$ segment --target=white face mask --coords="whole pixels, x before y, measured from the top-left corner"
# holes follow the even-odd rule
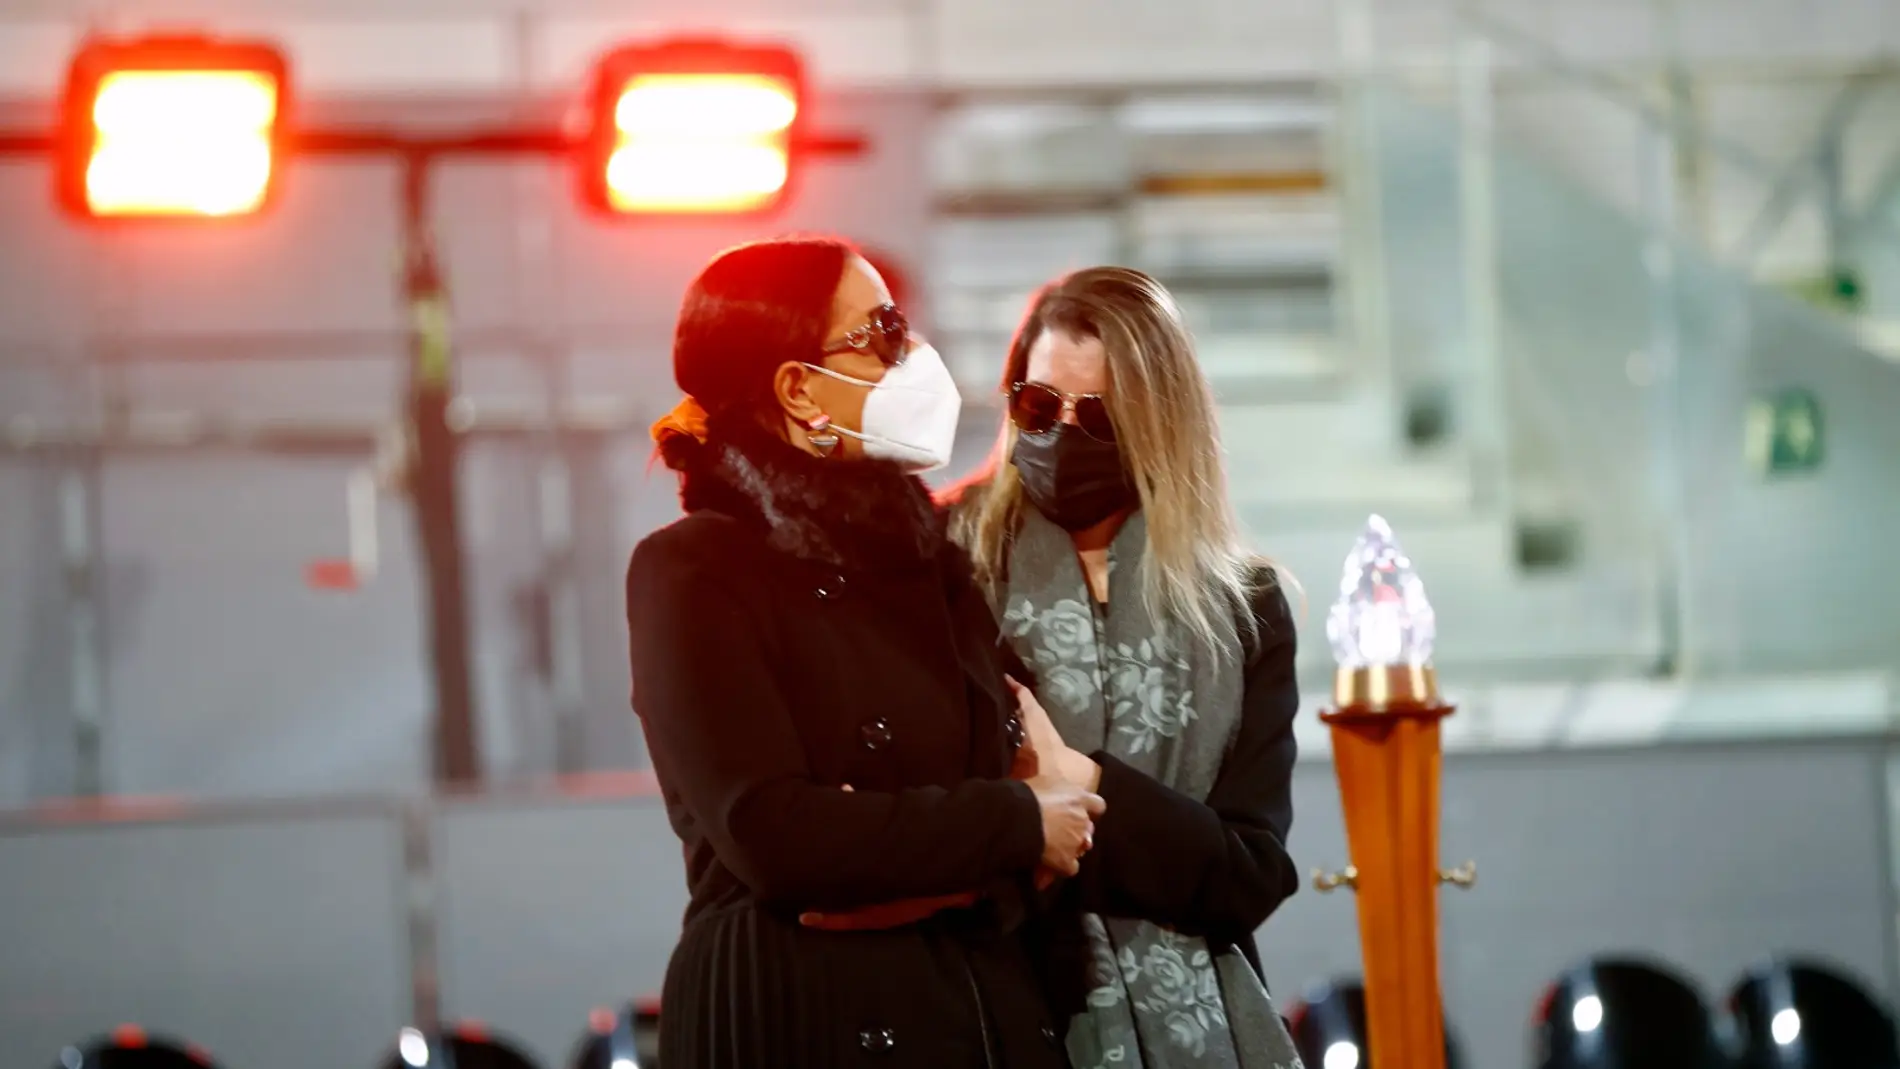
[[[961,396],[953,378],[935,348],[925,343],[910,350],[903,362],[889,369],[879,382],[866,381],[813,364],[805,364],[809,369],[840,381],[868,387],[871,391],[865,400],[862,430],[855,431],[833,423],[832,430],[862,442],[866,455],[891,460],[916,474],[933,470],[949,464],[961,409]]]

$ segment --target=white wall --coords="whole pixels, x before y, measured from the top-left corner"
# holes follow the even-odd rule
[[[667,0],[613,4],[587,0],[173,0],[161,6],[168,21],[274,34],[290,44],[313,91],[359,94],[402,90],[460,92],[517,86],[524,50],[533,80],[558,86],[584,68],[588,56],[617,37],[665,30],[712,29],[789,37],[807,50],[824,81],[835,86],[903,83],[937,86],[1244,81],[1325,76],[1339,65],[1337,9],[1354,6],[1321,0],[871,0]],[[1900,46],[1900,8],[1885,0],[1680,0],[1678,37],[1685,55],[1706,62],[1842,61],[1868,58]],[[113,12],[153,11],[154,5],[109,4],[82,0],[12,0],[0,25],[0,96],[36,96],[55,87],[64,57],[83,25],[130,26],[151,23],[149,15],[115,19]],[[1488,6],[1583,58],[1605,62],[1646,59],[1658,43],[1657,0],[1495,0]],[[1386,0],[1377,4],[1372,37],[1380,53],[1424,62],[1443,55],[1457,37],[1450,0]],[[532,27],[525,47],[519,37],[524,21]]]
[[[920,265],[928,245],[930,104],[916,88],[1319,78],[1339,70],[1333,6],[1320,0],[1074,0],[713,0],[619,5],[543,0],[528,19],[491,0],[176,0],[164,10],[226,30],[280,33],[318,98],[497,98],[526,81],[547,89],[570,84],[595,49],[623,35],[694,26],[791,37],[807,48],[829,90],[817,105],[824,121],[877,134],[870,157],[823,166],[782,226],[840,230]],[[300,587],[306,558],[342,548],[342,466],[256,459],[218,464],[174,458],[112,461],[106,474],[107,637],[114,684],[107,697],[109,789],[230,794],[402,785],[420,777],[424,688],[403,512],[390,509],[383,586],[353,600],[328,601]],[[331,164],[298,171],[277,219],[227,232],[111,241],[67,225],[51,212],[42,164],[0,164],[0,421],[55,410],[63,369],[21,371],[25,350],[81,351],[108,328],[164,337],[347,329],[382,332],[383,341],[325,363],[244,361],[140,369],[128,376],[137,399],[154,407],[268,408],[277,415],[381,415],[393,406],[401,328],[391,277],[393,173],[386,165]],[[672,306],[697,261],[757,228],[605,229],[582,221],[530,166],[457,166],[441,184],[446,251],[463,329],[525,324],[601,337],[575,354],[574,394],[633,397],[657,410],[672,399],[663,355]],[[69,790],[71,761],[55,481],[40,465],[0,466],[0,801]],[[509,599],[534,564],[530,464],[511,454],[471,460],[469,494],[484,706],[498,770],[545,767],[538,709],[512,692],[519,639]],[[589,762],[610,767],[640,760],[626,701],[617,576],[631,540],[670,514],[669,487],[645,477],[641,442],[619,441],[586,460],[588,701],[599,728]],[[1834,0],[1825,19],[1791,0],[1694,0],[1684,46],[1709,61],[1835,61],[1900,45],[1900,4]],[[1565,155],[1572,170],[1614,198],[1628,195],[1635,151],[1626,126],[1567,118],[1600,106],[1550,90],[1514,98],[1512,133]],[[10,0],[0,21],[0,99],[47,101],[84,17],[104,6],[72,0]],[[1520,20],[1587,57],[1633,59],[1653,52],[1651,4],[1513,1]],[[1712,109],[1729,126],[1751,123],[1767,154],[1791,154],[1819,103],[1811,89],[1728,98]],[[1393,1],[1376,27],[1380,55],[1442,62],[1454,36],[1445,3]],[[533,387],[522,353],[469,356],[466,387],[478,397]],[[553,272],[524,267],[517,243],[534,222],[550,213]],[[381,767],[355,763],[356,746],[394,756]],[[180,625],[220,619],[222,632]]]

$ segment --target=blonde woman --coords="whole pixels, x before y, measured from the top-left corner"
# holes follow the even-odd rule
[[[1025,726],[1040,765],[1101,796],[1107,805],[1077,876],[1060,885],[1040,938],[1059,1012],[1073,1015],[1065,1042],[1076,1069],[1289,1069],[1298,1059],[1261,979],[1253,933],[1298,884],[1285,844],[1291,820],[1295,634],[1288,602],[1273,570],[1243,548],[1226,491],[1214,405],[1177,307],[1163,286],[1138,271],[1103,266],[1065,276],[1039,293],[1013,341],[1004,374],[1010,412],[988,467],[952,493],[952,536],[967,549],[1010,643],[1035,676],[1033,698],[1022,694]]]

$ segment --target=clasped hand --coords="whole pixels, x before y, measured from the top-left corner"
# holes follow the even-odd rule
[[[1024,740],[1016,753],[1010,776],[1026,783],[1035,795],[1042,815],[1043,853],[1035,879],[1038,889],[1049,887],[1056,879],[1077,874],[1082,857],[1093,845],[1094,820],[1104,812],[1105,804],[1095,792],[1101,771],[1094,761],[1066,745],[1032,692],[1010,678],[1024,730]],[[974,891],[899,900],[840,912],[806,912],[800,919],[805,926],[832,931],[886,929],[912,924],[943,910],[973,906],[980,896]]]

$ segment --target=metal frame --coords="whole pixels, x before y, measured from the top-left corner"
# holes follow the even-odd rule
[[[1854,226],[1878,228],[1900,241],[1900,226],[1872,212],[1850,217],[1842,198],[1839,152],[1844,134],[1875,87],[1900,80],[1900,64],[1888,56],[1849,64],[1801,64],[1706,71],[1698,63],[1694,81],[1744,80],[1755,74],[1811,78],[1840,84],[1810,148],[1785,165],[1767,159],[1751,146],[1707,129],[1687,102],[1689,73],[1677,61],[1665,65],[1662,93],[1637,78],[1574,59],[1557,46],[1468,0],[1459,7],[1460,22],[1469,30],[1534,59],[1538,68],[1559,82],[1584,87],[1623,107],[1690,153],[1678,150],[1678,167],[1689,169],[1688,177],[1700,179],[1694,172],[1703,158],[1759,178],[1768,191],[1748,231],[1721,255],[1750,271],[1802,196],[1819,187],[1828,229],[1830,268],[1842,270],[1846,231]]]
[[[586,136],[551,125],[523,122],[438,134],[372,126],[315,127],[289,130],[288,145],[295,156],[399,159],[401,299],[409,320],[409,371],[405,400],[406,471],[424,569],[431,670],[436,705],[434,740],[436,778],[444,783],[477,781],[482,774],[471,660],[463,538],[459,522],[459,465],[464,431],[455,412],[456,367],[447,282],[438,254],[432,217],[431,180],[437,164],[449,159],[580,156]],[[146,436],[146,442],[171,440],[249,449],[299,447],[332,451],[344,444],[335,435],[258,433],[201,426],[193,433]],[[867,146],[863,135],[797,131],[790,146],[797,156],[856,155]],[[49,131],[0,129],[0,156],[51,156],[58,151],[58,135]],[[111,442],[111,434],[101,431],[55,442],[69,456],[76,447],[96,455]],[[16,428],[4,451],[42,449],[46,436],[36,428]],[[96,622],[91,599],[76,599],[80,619]],[[343,437],[361,442],[361,432]]]

